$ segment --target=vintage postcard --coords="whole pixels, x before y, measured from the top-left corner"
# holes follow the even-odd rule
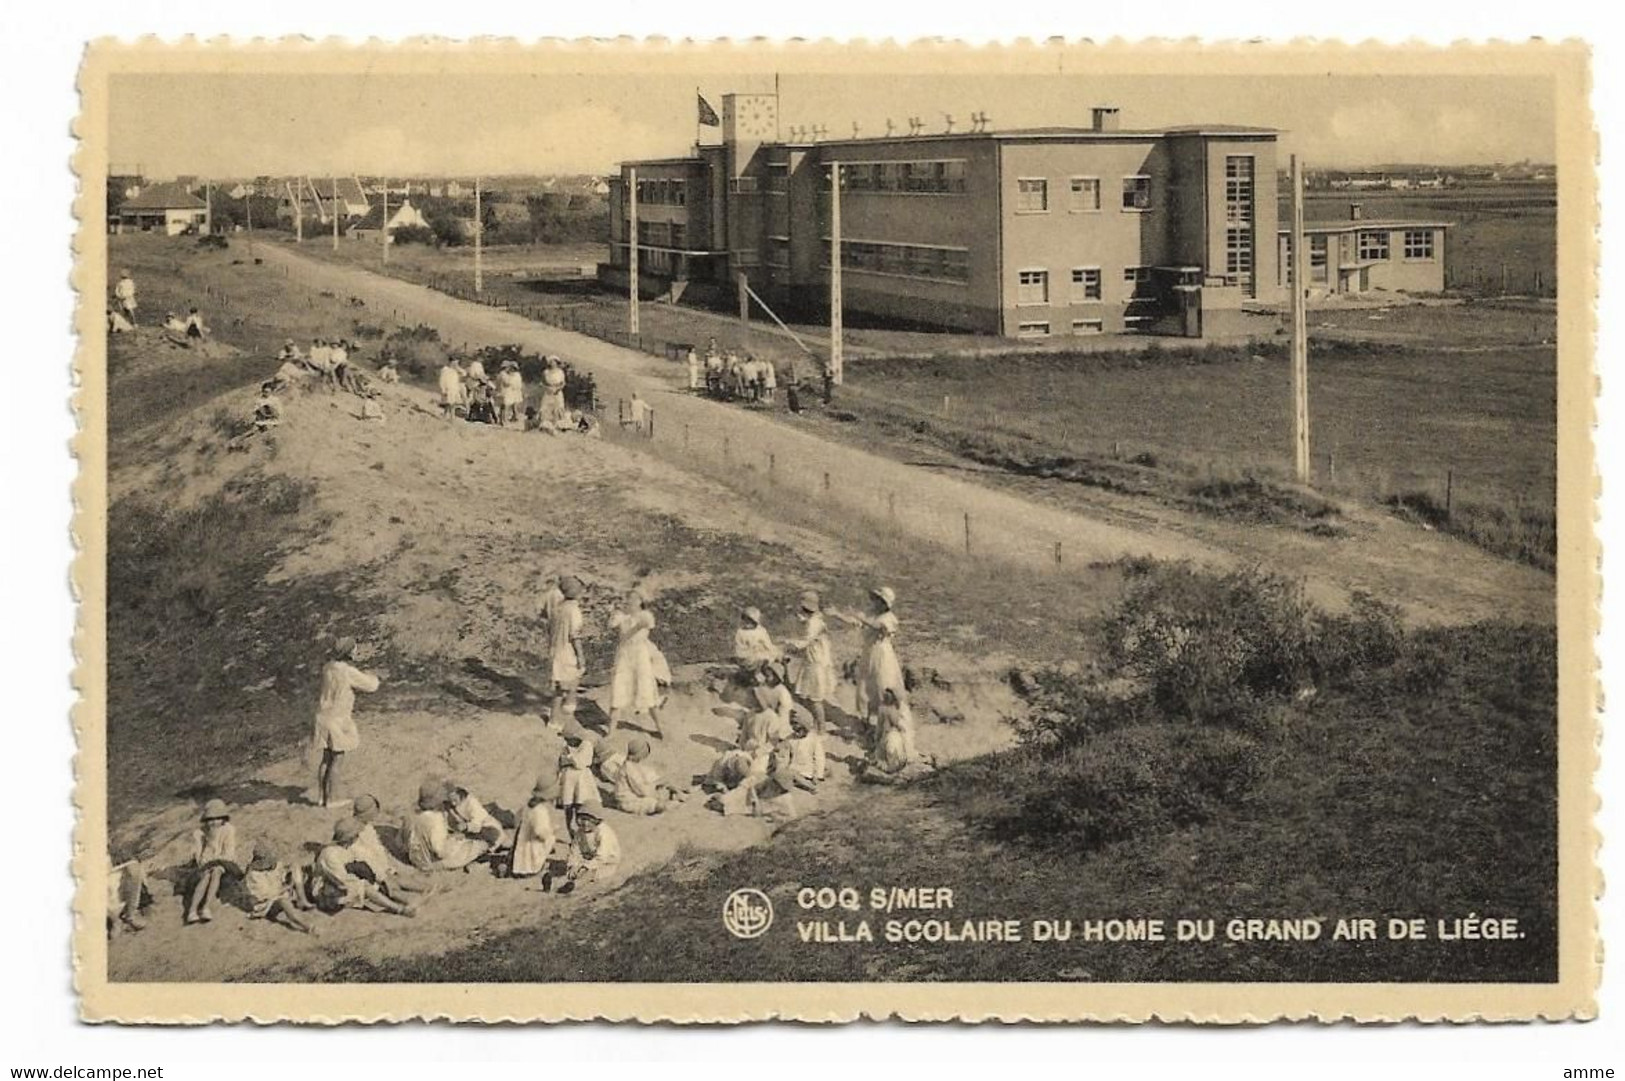
[[[79,322],[77,980],[86,1019],[124,1022],[459,1020],[1504,1020],[1591,1017],[1600,964],[1595,831],[1597,552],[1591,443],[1597,151],[1584,46],[747,44],[626,42],[93,43],[80,74]]]

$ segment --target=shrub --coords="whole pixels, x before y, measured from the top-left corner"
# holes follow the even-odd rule
[[[418,226],[414,225],[395,228],[390,233],[393,244],[419,244],[429,246],[437,243],[436,233],[427,226]]]

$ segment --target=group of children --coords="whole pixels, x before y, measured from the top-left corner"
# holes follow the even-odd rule
[[[730,400],[762,401],[770,403],[775,400],[779,380],[776,367],[770,359],[757,357],[748,353],[741,357],[732,347],[725,351],[719,349],[716,339],[711,338],[702,357],[691,348],[687,352],[688,385],[691,392],[703,390],[712,397]]]
[[[534,406],[526,406],[526,387],[518,362],[511,358],[503,360],[494,377],[487,373],[479,356],[468,358],[450,355],[441,367],[438,377],[442,413],[447,420],[461,419],[504,427],[533,428],[546,434],[568,432],[599,436],[598,421],[589,410],[571,411],[565,400],[566,373],[560,356],[547,356],[542,375],[540,397]]]

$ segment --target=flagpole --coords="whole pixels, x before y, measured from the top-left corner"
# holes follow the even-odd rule
[[[695,124],[695,144],[697,154],[701,144],[701,121],[698,104],[701,97],[699,87],[696,83],[695,90],[695,102],[694,106]]]

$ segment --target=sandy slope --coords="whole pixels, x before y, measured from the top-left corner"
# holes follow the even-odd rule
[[[582,529],[611,530],[641,509],[676,516],[701,526],[789,543],[810,560],[836,561],[840,551],[827,537],[773,523],[716,485],[660,465],[611,441],[557,438],[443,421],[431,411],[425,391],[402,387],[386,390],[384,423],[363,422],[353,396],[302,392],[289,398],[285,425],[268,441],[243,454],[196,452],[219,438],[211,429],[212,404],[152,433],[112,479],[116,494],[157,494],[178,505],[201,499],[242,473],[258,471],[310,480],[328,525],[314,541],[288,553],[270,577],[272,585],[355,567],[375,613],[376,647],[439,671],[469,673],[430,686],[404,686],[385,670],[386,691],[357,707],[364,744],[353,756],[353,790],[374,792],[395,821],[409,812],[419,779],[430,774],[461,776],[486,802],[517,811],[536,778],[556,762],[561,742],[540,724],[542,677],[534,668],[535,581],[569,557],[565,550],[537,550],[526,524],[578,513]],[[148,930],[118,935],[109,954],[112,979],[166,980],[317,977],[342,960],[430,954],[591,902],[587,895],[562,900],[480,872],[454,875],[416,921],[358,912],[319,918],[320,938],[308,938],[226,908],[207,926],[183,927],[179,900],[161,883]],[[291,750],[288,757],[224,787],[244,848],[263,835],[293,852],[326,838],[339,814],[309,803],[310,772]],[[710,693],[703,665],[679,668],[664,741],[656,741],[655,759],[665,775],[683,784],[704,771],[736,727],[734,711]],[[647,820],[609,813],[626,846],[628,872],[664,862],[681,846],[727,849],[759,842],[772,832],[766,821],[719,817],[696,798],[667,816]],[[1003,685],[970,679],[923,691],[919,710],[968,717],[966,723],[922,725],[922,749],[949,760],[1004,745],[1015,703]],[[115,848],[142,852],[160,868],[181,861],[196,810],[191,801],[181,801],[112,825]],[[685,586],[689,573],[678,552],[670,566],[650,569],[596,556],[587,566],[571,563],[601,599],[642,580],[655,594]],[[835,778],[803,809],[814,813],[865,792],[850,777],[859,752],[850,740],[831,739]],[[910,656],[943,669],[974,675],[976,666],[944,655]],[[252,394],[239,390],[222,401],[244,409]],[[857,645],[848,633],[837,642],[842,656],[852,656]],[[245,672],[245,696],[268,689]],[[587,697],[602,705],[606,689],[599,685]]]

